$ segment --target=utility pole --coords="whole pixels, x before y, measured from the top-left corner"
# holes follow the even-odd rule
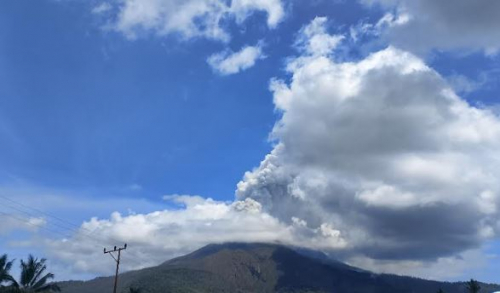
[[[114,246],[114,249],[109,251],[104,248],[104,254],[108,254],[109,253],[116,263],[116,271],[115,275],[114,288],[113,293],[116,293],[117,291],[118,276],[119,268],[120,263],[121,251],[126,249],[127,248],[127,244],[125,244],[124,247],[117,248],[117,246]],[[119,256],[115,257],[113,253],[113,252],[117,252]]]

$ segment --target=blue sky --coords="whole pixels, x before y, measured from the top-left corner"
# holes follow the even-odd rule
[[[275,78],[290,86],[293,95],[322,94],[321,89],[309,89],[299,77],[314,58],[328,58],[332,63],[359,64],[368,56],[391,46],[409,54],[430,68],[473,108],[480,110],[489,124],[467,119],[481,138],[486,127],[495,130],[498,114],[500,43],[491,42],[498,34],[482,27],[500,27],[493,14],[490,23],[477,22],[471,15],[457,13],[461,23],[478,23],[478,27],[461,33],[464,37],[459,40],[454,35],[456,23],[430,14],[423,23],[398,21],[429,8],[439,12],[442,7],[413,6],[405,1],[263,1],[271,6],[250,6],[244,10],[228,10],[216,26],[231,37],[226,41],[211,36],[203,15],[193,19],[189,30],[181,26],[162,30],[174,16],[164,13],[157,24],[140,10],[131,11],[139,18],[124,19],[127,5],[137,1],[85,1],[19,0],[0,2],[0,190],[4,196],[15,201],[0,207],[0,211],[21,219],[18,227],[1,230],[0,248],[18,258],[32,251],[50,258],[56,269],[67,265],[65,258],[54,251],[62,237],[48,230],[56,230],[76,239],[81,230],[62,230],[48,214],[80,225],[94,217],[113,223],[123,223],[109,214],[117,211],[132,221],[134,215],[147,217],[156,211],[187,216],[205,205],[210,212],[206,223],[213,221],[212,215],[222,208],[230,219],[239,201],[254,207],[274,220],[256,225],[289,232],[304,222],[310,233],[326,235],[325,227],[346,236],[329,246],[328,238],[318,247],[357,265],[389,272],[398,271],[426,277],[424,271],[437,272],[437,278],[452,280],[465,279],[472,275],[487,281],[500,282],[495,272],[498,267],[500,222],[495,209],[486,209],[484,217],[469,209],[471,220],[488,234],[449,250],[421,244],[423,258],[404,256],[386,259],[383,251],[374,252],[355,243],[357,233],[342,230],[357,221],[337,223],[333,218],[317,218],[299,210],[278,191],[295,195],[291,190],[302,181],[269,187],[269,181],[260,182],[259,174],[266,171],[260,164],[270,152],[278,157],[276,177],[286,174],[309,182],[305,186],[317,184],[303,170],[312,168],[326,176],[345,172],[338,160],[333,166],[317,165],[307,151],[296,151],[306,144],[295,140],[316,130],[314,124],[305,132],[298,128],[317,117],[295,118],[309,112],[278,101],[280,91],[270,86]],[[225,58],[247,46],[258,47],[260,55],[245,68],[237,66],[236,72],[225,74],[206,61],[218,52]],[[496,134],[490,132],[485,148],[451,144],[436,155],[441,155],[451,149],[467,158],[471,168],[495,158]],[[354,177],[367,179],[351,197],[365,194],[365,183],[384,182],[403,190],[398,198],[426,197],[429,192],[394,179],[395,173],[375,179],[367,175],[365,165],[349,182],[361,185]],[[461,188],[494,195],[463,195],[463,202],[487,199],[488,208],[499,206],[495,184],[479,187],[457,182]],[[422,37],[418,46],[407,40],[408,33],[417,36],[429,23],[445,27],[445,38],[437,28],[434,36]],[[260,234],[244,240],[279,241],[296,245],[312,246],[294,233],[270,240]],[[60,278],[85,278],[103,273],[85,263]],[[154,248],[164,252],[166,259],[201,245],[203,241],[194,241],[193,247],[179,248],[182,242]],[[444,267],[468,258],[481,259],[470,268],[458,266],[458,270],[446,275]],[[381,201],[374,205],[381,209],[365,211],[380,220],[395,210]],[[322,209],[318,214],[327,212],[325,197],[337,198],[337,192],[330,191],[313,201]],[[362,226],[367,235],[398,229],[381,225],[377,228]],[[328,53],[317,53],[311,41],[316,35]],[[489,165],[477,173],[497,175],[498,165]],[[34,224],[29,230],[21,221],[39,217],[44,224]],[[325,17],[326,21],[307,33],[307,27],[318,17]],[[340,44],[325,45],[329,35],[344,37]],[[318,153],[325,152],[325,162],[330,156],[330,148],[318,142]],[[404,210],[423,206],[412,201],[396,208]],[[128,236],[116,232],[112,240],[135,241]],[[270,23],[271,14],[283,11],[276,23]],[[439,191],[453,198],[450,184]],[[417,89],[418,95],[431,90],[434,84]],[[380,22],[383,16],[393,13],[393,21]],[[232,1],[194,1],[226,5]],[[364,197],[366,206],[373,207],[373,197]],[[407,236],[395,233],[390,235],[404,242]],[[154,259],[128,268],[155,264]],[[238,235],[229,233],[228,240],[241,240]],[[136,240],[138,251],[148,246]],[[352,30],[358,30],[359,40],[352,38]],[[322,122],[336,115],[333,109]],[[100,231],[100,223],[87,229]],[[487,1],[478,11],[489,10]],[[440,197],[431,202],[449,203]],[[466,237],[468,230],[452,237]],[[454,229],[447,223],[444,234]],[[333,129],[342,125],[326,123]],[[411,222],[403,211],[401,217]],[[422,235],[434,234],[424,229]],[[391,265],[377,267],[377,262]]]
[[[5,41],[2,47],[2,65],[5,76],[2,80],[2,112],[6,130],[17,137],[4,146],[2,161],[7,162],[2,172],[37,184],[67,188],[123,189],[134,184],[140,184],[152,199],[166,193],[203,193],[230,198],[242,173],[257,162],[270,149],[265,139],[275,119],[267,82],[274,71],[264,67],[260,73],[255,71],[234,77],[232,81],[214,76],[205,61],[208,54],[219,48],[219,44],[205,41],[182,43],[171,40],[146,39],[130,42],[117,35],[103,33],[95,23],[86,23],[90,17],[85,4],[65,4],[43,1],[35,3],[21,1],[4,4],[9,9],[2,9],[2,37]],[[243,91],[233,84],[260,84]]]

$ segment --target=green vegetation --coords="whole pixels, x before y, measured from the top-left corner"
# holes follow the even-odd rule
[[[479,293],[481,289],[481,287],[477,281],[473,279],[472,279],[468,282],[467,283],[467,289],[469,293]]]
[[[159,266],[120,274],[118,293],[133,293],[132,289],[140,288],[141,293],[260,293],[324,293],[328,292],[345,293],[433,293],[467,293],[467,283],[463,282],[455,283],[432,281],[409,277],[390,275],[381,275],[361,270],[327,258],[322,258],[310,252],[295,250],[281,245],[229,243],[231,244],[210,245],[190,254],[164,263]],[[113,283],[113,277],[99,278],[85,282],[60,282],[62,293],[109,293]],[[500,286],[481,283],[481,293],[500,291]]]
[[[46,273],[47,268],[46,265],[46,259],[38,259],[29,254],[27,261],[21,260],[21,270],[19,282],[15,280],[10,273],[14,261],[8,261],[7,255],[3,255],[0,258],[0,293],[21,293],[50,292],[58,292],[61,290],[57,284],[47,282],[54,278],[54,274],[50,273]]]
[[[138,288],[132,287],[129,288],[129,293],[142,293],[142,290]]]
[[[10,271],[12,267],[13,263],[13,261],[8,262],[8,258],[6,254],[5,254],[0,257],[0,289],[5,287],[2,286],[5,284],[9,284],[9,285],[16,281],[14,279],[10,274]]]
[[[257,292],[264,293],[323,293],[327,292],[348,293],[427,293],[431,292],[444,293],[488,293],[500,290],[500,286],[480,283],[472,278],[469,282],[453,283],[423,280],[417,278],[371,273],[326,258],[322,258],[307,251],[299,251],[283,246],[267,244],[250,244],[233,243],[220,245],[210,245],[183,257],[166,262],[159,266],[121,274],[117,292],[124,293],[249,293]],[[97,278],[88,282],[77,281],[61,282],[57,284],[49,283],[55,276],[51,273],[47,273],[46,260],[36,258],[30,255],[26,261],[20,260],[21,275],[18,281],[12,277],[10,272],[14,262],[4,255],[0,259],[0,293],[66,292],[71,293],[109,293],[113,285],[113,277]]]

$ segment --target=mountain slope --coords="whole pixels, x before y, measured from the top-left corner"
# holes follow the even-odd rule
[[[143,293],[190,292],[238,292],[242,293],[259,292],[298,292],[377,293],[414,293],[435,292],[440,288],[449,293],[464,293],[464,283],[445,283],[388,275],[379,275],[354,268],[338,262],[318,258],[306,253],[283,246],[268,244],[251,244],[231,243],[218,245],[209,245],[188,255],[168,261],[156,267],[121,274],[119,292],[127,292],[129,287],[141,288]],[[62,282],[60,285],[64,292],[79,293],[87,292],[106,293],[112,289],[113,277],[95,279],[87,282]],[[485,284],[483,292],[489,293],[500,289],[499,285],[488,288]]]

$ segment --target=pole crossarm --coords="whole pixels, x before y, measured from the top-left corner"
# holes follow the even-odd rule
[[[118,262],[117,258],[113,255],[112,251],[108,252],[105,253],[108,253],[109,253],[109,255],[116,261],[114,262]]]
[[[115,275],[114,288],[113,293],[116,293],[117,291],[118,278],[119,268],[121,257],[121,251],[127,249],[127,244],[126,244],[122,247],[117,248],[117,246],[113,246],[115,247],[111,250],[106,250],[108,249],[104,248],[104,254],[110,254],[113,259],[115,260],[116,264],[116,271]],[[118,254],[118,256],[116,257],[114,256],[113,252],[117,252]]]

